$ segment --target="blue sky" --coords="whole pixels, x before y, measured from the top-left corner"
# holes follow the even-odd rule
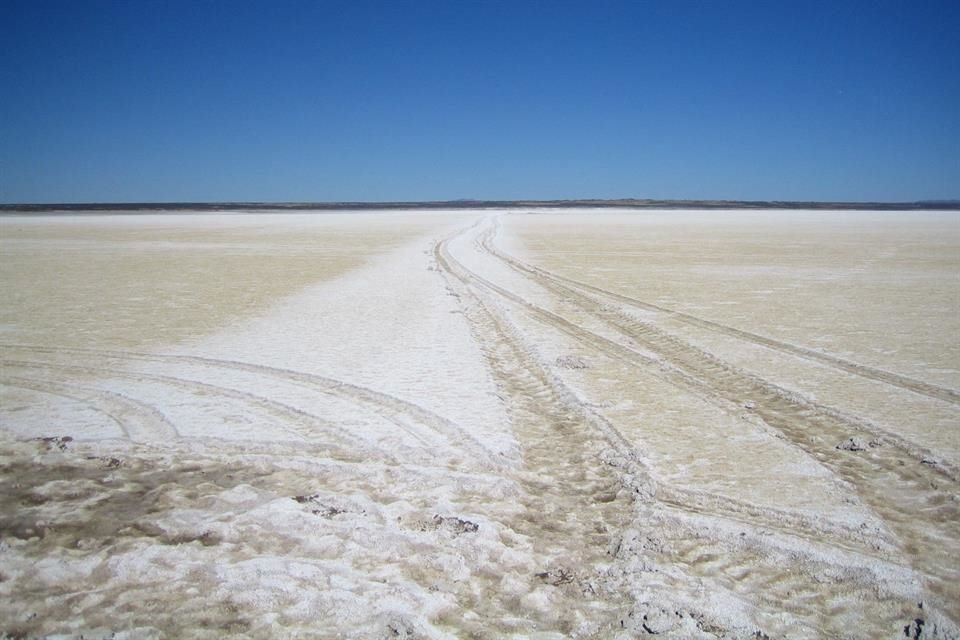
[[[780,0],[686,2],[350,1],[340,2],[124,2],[0,0],[0,202],[407,200],[621,197],[763,199],[896,200],[960,198],[960,1],[789,2]]]

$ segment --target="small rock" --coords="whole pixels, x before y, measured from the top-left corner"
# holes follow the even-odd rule
[[[385,634],[381,637],[385,640],[399,639],[400,640],[413,640],[419,636],[415,624],[405,616],[399,615],[393,615],[386,621],[385,630]]]
[[[655,635],[672,631],[679,626],[679,622],[677,614],[658,608],[649,611],[642,616],[642,628],[649,634]]]
[[[575,580],[575,575],[573,571],[563,567],[554,569],[536,574],[534,575],[541,580],[554,586],[558,586],[571,583]]]
[[[315,507],[310,510],[311,514],[329,519],[339,515],[351,512],[349,508],[333,505],[320,501],[319,493],[318,494],[304,495],[294,496],[292,499],[301,504],[309,504]]]
[[[467,520],[456,517],[443,517],[439,515],[435,515],[433,519],[434,524],[437,529],[443,528],[453,532],[457,536],[466,533],[476,533],[479,528],[478,524]]]
[[[34,440],[44,443],[47,446],[48,450],[56,447],[61,451],[65,451],[67,448],[67,444],[73,441],[72,436],[50,436],[46,437],[42,437],[34,438]]]
[[[576,356],[569,355],[567,356],[560,356],[556,358],[556,366],[561,368],[572,369],[584,369],[588,368],[588,364],[582,359]]]
[[[859,438],[851,437],[846,440],[838,444],[835,448],[838,450],[842,450],[854,452],[866,450],[868,445]]]
[[[914,640],[918,640],[921,636],[925,622],[922,618],[917,618],[903,628],[904,637]]]

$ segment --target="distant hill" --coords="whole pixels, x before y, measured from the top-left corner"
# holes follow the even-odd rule
[[[0,204],[0,214],[24,213],[91,212],[116,213],[210,211],[322,211],[491,208],[620,208],[643,209],[763,209],[846,210],[960,210],[960,200],[928,200],[912,202],[845,202],[787,201],[696,200],[614,199],[546,200],[480,200],[463,199],[449,201],[392,202],[241,202],[83,203]]]

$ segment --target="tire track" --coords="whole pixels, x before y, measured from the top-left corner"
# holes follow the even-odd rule
[[[613,314],[603,312],[595,302],[569,288],[514,267],[544,287],[577,303],[586,311],[598,315],[626,337],[660,355],[670,368],[656,367],[652,372],[675,384],[739,407],[750,401],[754,414],[856,489],[859,496],[895,533],[912,565],[927,577],[928,587],[942,608],[955,620],[960,619],[960,570],[954,560],[960,556],[960,502],[957,495],[956,471],[942,464],[919,459],[892,434],[885,433],[883,445],[860,455],[836,450],[835,445],[862,430],[871,431],[870,425],[797,397],[767,381],[733,368],[717,358],[660,331],[636,321],[629,326],[617,322]],[[537,317],[589,345],[649,372],[654,361],[608,339],[583,329],[552,312],[544,310],[493,284],[512,300],[518,300]],[[496,227],[491,226],[481,233],[480,247],[488,250]]]
[[[672,350],[680,349],[696,352],[701,360],[715,372],[731,371],[740,376],[748,376],[757,384],[811,410],[826,414],[839,421],[848,424],[853,432],[865,432],[877,437],[883,442],[898,447],[917,461],[936,460],[935,467],[956,482],[960,481],[960,470],[955,465],[939,459],[935,452],[901,435],[882,428],[870,421],[812,401],[760,377],[737,368],[706,351],[674,336],[647,322],[642,321],[622,312],[609,308],[586,295],[559,282],[562,278],[543,273],[537,268],[526,264],[500,251],[493,243],[496,225],[483,233],[477,242],[477,248],[504,261],[507,265],[590,314],[602,320],[623,335],[637,341],[658,353],[665,354]]]
[[[723,376],[748,380],[758,392],[780,397],[793,407],[792,411],[800,418],[809,413],[821,414],[848,426],[848,435],[838,434],[838,442],[844,441],[847,437],[864,433],[877,437],[879,442],[897,447],[916,462],[937,459],[935,453],[919,444],[864,419],[810,400],[754,374],[745,371],[648,323],[603,306],[591,298],[565,286],[547,280],[543,281],[535,274],[508,262],[509,266],[529,274],[541,286],[572,302],[584,311],[616,329],[621,335],[642,345],[660,356],[677,370],[670,373],[685,379],[691,390],[700,389],[704,398],[719,404],[716,400],[725,400],[727,411],[738,411],[746,404],[755,404],[751,389],[742,389],[739,396],[717,394],[712,381]],[[960,481],[960,469],[942,460],[936,460],[935,468],[953,481]],[[700,361],[697,367],[678,367],[676,355],[682,352]],[[711,384],[703,386],[701,378],[707,379]],[[657,361],[647,358],[650,364]]]
[[[6,386],[12,388],[25,389],[70,400],[82,405],[108,418],[117,425],[123,435],[128,439],[132,439],[125,424],[105,407],[95,401],[98,394],[88,394],[88,390],[77,386],[57,385],[40,380],[27,378],[6,376],[0,382],[0,386]]]
[[[464,595],[473,609],[484,613],[476,626],[463,629],[479,636],[519,631],[511,628],[495,629],[490,626],[507,612],[521,618],[533,618],[534,626],[527,630],[569,632],[586,622],[608,633],[613,633],[624,609],[631,606],[625,592],[601,587],[598,579],[610,560],[610,545],[629,520],[631,495],[642,487],[640,481],[628,491],[620,491],[620,482],[610,466],[600,463],[604,441],[596,439],[596,429],[570,394],[555,384],[549,373],[526,350],[518,336],[447,255],[444,241],[434,247],[434,257],[451,290],[461,301],[462,308],[494,374],[522,450],[523,468],[514,474],[523,490],[517,499],[522,508],[515,516],[504,519],[504,525],[530,539],[541,564],[527,591],[549,589],[560,619],[537,619],[538,613],[522,606],[515,597],[502,595],[498,583],[487,584],[480,593]]]
[[[74,384],[11,376],[5,376],[0,384],[29,389],[75,400],[107,416],[117,424],[126,437],[135,442],[146,442],[154,439],[167,440],[178,439],[180,435],[175,427],[164,414],[154,407],[120,393]]]
[[[916,462],[924,462],[954,482],[960,481],[960,470],[943,460],[937,460],[935,453],[897,434],[881,428],[871,422],[810,400],[755,375],[737,368],[710,353],[692,345],[650,324],[605,308],[594,300],[568,287],[540,279],[536,273],[500,254],[492,244],[492,230],[485,231],[480,248],[505,261],[509,266],[530,276],[540,285],[574,303],[581,309],[615,328],[621,335],[642,345],[665,359],[687,384],[705,391],[716,398],[727,401],[729,409],[742,410],[744,403],[756,403],[751,394],[766,396],[768,405],[773,397],[780,404],[782,413],[795,413],[798,418],[805,418],[811,414],[818,414],[848,426],[849,431],[855,434],[862,432],[878,437],[880,443],[896,447]],[[710,392],[725,388],[715,383],[722,378],[740,383],[738,393],[717,394]],[[838,443],[846,440],[850,435],[837,431]],[[695,364],[682,367],[684,361]]]
[[[739,369],[711,354],[649,324],[605,308],[592,299],[565,286],[543,281],[534,273],[512,263],[498,254],[491,244],[492,229],[487,229],[479,247],[506,262],[509,266],[528,275],[539,285],[576,304],[580,309],[600,319],[626,338],[640,344],[659,356],[674,369],[669,371],[660,367],[666,378],[673,378],[690,386],[693,391],[699,390],[704,397],[725,403],[728,410],[741,410],[745,403],[756,403],[752,395],[766,395],[768,401],[777,396],[784,414],[794,412],[799,419],[815,413],[847,425],[849,430],[855,434],[862,431],[880,438],[882,443],[893,445],[918,462],[935,458],[933,452],[895,433],[885,430],[870,422],[810,400],[755,375]],[[954,482],[960,480],[960,471],[944,461],[938,460],[931,466]],[[725,388],[723,384],[715,384],[722,378],[740,383],[739,395],[716,393]],[[634,360],[653,364],[662,362],[636,353],[627,348]],[[684,355],[689,362],[696,361],[694,366],[682,366],[684,360],[677,355]],[[850,434],[838,433],[838,442],[844,441]]]
[[[960,404],[960,391],[944,387],[859,363],[818,351],[739,329],[713,321],[620,294],[525,263],[486,242],[485,248],[491,253],[526,273],[567,285],[641,309],[662,313],[687,324],[720,333],[790,355],[832,367],[839,370],[953,404]]]
[[[864,637],[892,637],[910,620],[922,614],[911,595],[915,573],[898,565],[875,561],[864,562],[855,554],[820,555],[806,550],[782,546],[762,533],[731,537],[729,533],[686,527],[680,520],[664,541],[670,552],[670,560],[690,572],[721,585],[731,594],[766,613],[771,618],[763,618],[770,637],[796,637],[798,630],[794,624],[781,618],[780,613],[787,611],[806,626],[806,636],[845,638],[855,626]]]
[[[790,536],[797,536],[818,548],[840,547],[852,557],[847,566],[867,572],[867,577],[839,582],[833,587],[824,587],[807,566],[799,564],[792,569],[801,577],[785,582],[782,588],[772,589],[770,597],[763,601],[770,610],[779,614],[785,604],[802,592],[810,599],[816,596],[880,601],[879,608],[888,612],[891,620],[897,622],[903,618],[896,599],[876,596],[883,568],[864,570],[864,566],[876,567],[878,561],[863,552],[863,532],[852,532],[839,528],[829,531],[814,520],[791,513],[760,509],[752,505],[715,496],[654,485],[647,470],[634,458],[631,446],[614,427],[568,393],[561,395],[569,419],[572,399],[574,413],[585,414],[586,421],[602,432],[620,459],[616,463],[638,501],[636,522],[647,523],[659,504],[693,514],[705,512],[731,522],[746,524],[749,530],[775,529]],[[737,592],[735,582],[729,579],[727,566],[717,572],[699,562],[684,563],[689,570],[686,577],[671,572],[669,593],[689,593],[688,603],[698,601],[698,590],[703,588],[702,577],[732,593]],[[617,557],[628,566],[637,565],[630,558],[639,554],[641,567],[650,565],[650,557],[670,553],[670,535],[659,526],[640,527],[648,532],[640,544],[626,541],[629,535],[624,533],[624,541],[617,545]],[[469,292],[476,284],[530,310],[541,310],[465,268],[450,255],[446,246],[449,239],[436,247],[436,260],[443,270],[458,279]],[[731,560],[741,573],[751,566],[764,565],[770,575],[783,570],[782,560],[773,559],[769,542],[744,548],[739,537],[734,539],[740,545],[728,544],[724,547]],[[544,369],[541,384],[513,382],[517,394],[509,399],[519,410],[549,394],[542,389],[544,384],[563,389],[563,382]],[[636,581],[648,583],[654,573],[658,580],[665,580],[659,568],[649,568]],[[485,344],[502,343],[510,331],[502,326],[510,321],[502,320],[496,340],[483,339]],[[797,608],[796,612],[816,624],[820,621],[809,609]],[[703,555],[711,541],[697,537]],[[529,410],[542,416],[550,415],[549,409],[539,408]],[[599,336],[588,337],[592,342],[607,346]],[[596,465],[598,460],[583,459],[579,464]],[[555,314],[542,310],[542,318],[553,319]],[[561,319],[560,325],[571,331],[571,326]],[[565,424],[562,416],[553,419],[559,424]],[[477,291],[476,296],[481,306],[485,306]],[[496,314],[488,309],[488,315],[496,319]],[[774,625],[777,614],[768,619]],[[828,551],[819,557],[834,556]],[[646,544],[655,537],[661,541]],[[528,361],[535,356],[524,354]],[[881,560],[879,567],[888,566]]]
[[[661,483],[658,487],[657,500],[663,505],[687,512],[714,516],[733,522],[737,522],[758,530],[773,530],[819,544],[879,559],[888,560],[897,556],[899,542],[884,532],[861,527],[847,526],[841,523],[825,521],[821,518],[775,507],[760,506],[747,501],[716,494],[666,485]]]
[[[100,357],[100,358],[173,364],[188,364],[215,369],[247,372],[265,376],[330,396],[352,401],[383,417],[408,433],[418,428],[425,427],[434,431],[446,439],[451,446],[465,449],[476,462],[482,461],[488,465],[499,466],[503,464],[496,455],[471,434],[450,420],[415,404],[385,393],[324,376],[258,364],[188,355],[153,354],[118,351],[47,347],[28,345],[0,344],[0,349],[24,350],[55,355],[59,353]]]
[[[280,418],[282,429],[296,434],[307,442],[315,441],[316,437],[326,431],[334,432],[351,447],[363,447],[365,442],[329,421],[296,407],[247,392],[182,378],[154,374],[134,373],[103,367],[94,368],[77,365],[70,365],[14,360],[0,360],[0,364],[5,366],[45,370],[60,373],[103,376],[105,374],[112,377],[136,381],[149,381],[176,388],[191,394],[200,392],[204,395],[220,397],[256,406],[265,413]],[[312,424],[315,428],[308,429],[296,428],[301,423]],[[155,412],[160,410],[144,403],[137,403]],[[334,443],[330,446],[344,447],[344,443]]]
[[[751,515],[756,516],[752,526],[773,528],[792,535],[809,535],[811,540],[826,543],[825,536],[829,536],[829,544],[842,548],[856,548],[869,554],[890,546],[890,541],[872,536],[866,538],[861,530],[852,531],[836,526],[822,526],[814,520],[798,514],[782,512],[784,520],[778,522],[777,514],[723,497],[671,488],[651,481],[651,472],[636,461],[631,443],[608,421],[588,408],[581,406],[581,410],[588,414],[595,425],[617,451],[623,460],[631,460],[625,473],[630,476],[644,479],[640,490],[651,497],[662,498],[675,506],[696,511],[691,502],[701,508],[710,505],[709,513],[750,520]],[[471,282],[476,282],[529,312],[536,318],[616,360],[638,368],[670,383],[687,389],[699,397],[731,412],[741,407],[740,403],[734,404],[719,396],[708,386],[683,371],[667,366],[661,360],[653,359],[583,328],[550,311],[544,309],[468,270],[450,255],[445,243],[440,243],[436,252],[438,263],[469,286]],[[467,233],[477,227],[479,223],[462,233]]]

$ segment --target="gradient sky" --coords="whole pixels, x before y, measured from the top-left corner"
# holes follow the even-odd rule
[[[616,197],[753,199],[900,200],[960,198],[960,1],[789,2],[785,0],[682,2],[359,1],[331,2],[0,1],[0,202],[410,200]]]

